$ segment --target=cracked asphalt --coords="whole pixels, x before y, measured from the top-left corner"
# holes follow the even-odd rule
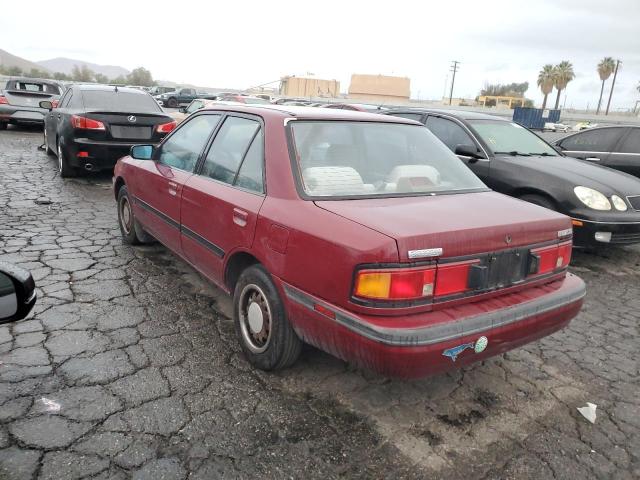
[[[358,369],[309,347],[294,368],[275,374],[252,370],[239,351],[230,317],[230,300],[160,245],[133,248],[121,242],[109,175],[62,181],[56,173],[55,159],[38,150],[40,132],[12,128],[0,133],[0,258],[31,269],[38,287],[38,301],[29,319],[0,327],[0,479],[152,478],[157,479],[263,478],[333,478],[640,479],[640,384],[639,379],[640,247],[613,248],[595,253],[575,252],[572,270],[587,281],[588,293],[584,310],[566,330],[500,357],[448,374],[412,382],[386,379]],[[576,411],[588,401],[598,405],[596,423],[592,425]]]

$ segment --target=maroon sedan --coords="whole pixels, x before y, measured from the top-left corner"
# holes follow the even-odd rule
[[[456,368],[515,348],[561,329],[580,311],[586,289],[581,279],[567,272],[571,251],[571,222],[568,217],[491,191],[426,128],[408,119],[349,111],[303,107],[222,105],[196,112],[158,146],[138,145],[116,165],[114,180],[120,226],[126,243],[135,244],[157,239],[233,297],[235,326],[243,350],[252,365],[267,370],[283,368],[295,363],[304,341],[343,359],[391,376],[417,377]]]

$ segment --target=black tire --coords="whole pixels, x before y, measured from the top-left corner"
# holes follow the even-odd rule
[[[176,108],[178,105],[178,103],[176,99],[172,97],[168,99],[166,103],[169,108]]]
[[[0,130],[5,130],[7,129],[8,123],[4,122],[0,122]]]
[[[303,343],[289,323],[283,303],[269,274],[262,265],[253,265],[242,272],[235,287],[233,298],[234,306],[233,315],[236,332],[242,349],[249,362],[257,368],[268,371],[284,369],[295,363],[299,356]],[[261,330],[256,332],[260,324]],[[259,321],[256,325],[256,315]],[[253,325],[250,317],[254,318]]]
[[[556,206],[552,200],[548,198],[541,195],[531,194],[527,194],[519,197],[520,199],[551,210],[557,211]]]
[[[122,186],[118,192],[117,204],[118,216],[118,222],[124,242],[130,245],[137,245],[151,243],[155,240],[147,233],[142,227],[135,217],[132,207],[128,191],[126,186]]]
[[[55,152],[50,148],[46,131],[46,127],[44,130],[44,143],[45,151],[48,156],[54,156],[55,154]]]
[[[76,177],[79,173],[77,169],[70,165],[69,164],[67,158],[67,153],[63,143],[63,139],[59,139],[57,143],[58,170],[61,177],[64,178],[69,178]]]

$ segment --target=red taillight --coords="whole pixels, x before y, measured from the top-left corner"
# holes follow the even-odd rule
[[[6,97],[0,95],[0,104],[8,104],[8,99],[7,101]]]
[[[85,151],[81,151],[77,153],[77,157],[82,158],[88,158],[89,156],[88,152]]]
[[[531,250],[531,253],[538,257],[538,266],[537,271],[532,271],[531,274],[543,274],[552,272],[567,267],[570,263],[572,248],[572,242],[566,242],[561,244],[549,246]]]
[[[435,294],[437,296],[441,296],[464,292],[470,289],[468,286],[469,270],[471,265],[479,263],[479,259],[473,261],[461,262],[439,265],[437,271]]]
[[[175,129],[177,125],[177,121],[173,121],[166,123],[158,125],[157,124],[156,131],[156,132],[161,133],[168,133]]]
[[[105,126],[102,122],[88,118],[80,116],[72,115],[71,120],[72,126],[77,129],[96,130],[105,130]]]
[[[360,298],[384,300],[411,300],[433,296],[435,273],[435,267],[428,267],[422,267],[402,269],[364,270],[358,272],[354,294]]]

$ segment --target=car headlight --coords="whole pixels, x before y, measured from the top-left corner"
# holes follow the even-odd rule
[[[627,205],[625,201],[620,197],[616,195],[612,195],[611,197],[611,201],[616,209],[620,211],[626,211],[627,209]]]
[[[610,202],[605,195],[598,191],[584,186],[575,186],[574,192],[580,201],[588,207],[597,210],[606,211],[611,210],[612,207]]]

